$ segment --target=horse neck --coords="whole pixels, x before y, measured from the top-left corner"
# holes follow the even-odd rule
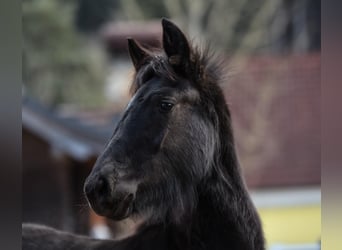
[[[229,172],[216,172],[197,187],[197,203],[193,211],[183,217],[180,221],[174,222],[170,221],[152,226],[147,226],[135,238],[140,245],[146,245],[145,249],[214,250],[264,250],[263,235],[258,216],[250,199],[238,170],[238,166],[228,166]],[[144,241],[144,239],[154,239]]]
[[[202,243],[203,249],[220,249],[259,250],[263,249],[263,239],[262,232],[258,216],[242,183],[242,187],[223,187],[227,184],[222,180],[212,180],[216,182],[210,189],[200,195],[197,208],[195,220],[192,226],[192,231],[194,242]]]
[[[225,137],[221,135],[221,138],[228,138],[229,144],[221,144],[220,153],[215,163],[213,163],[213,173],[198,188],[198,201],[197,210],[195,213],[195,222],[192,229],[193,237],[197,237],[198,241],[203,243],[208,249],[259,250],[264,249],[264,242],[262,229],[257,212],[250,198],[241,175],[233,138],[232,131],[229,126],[225,126],[224,130]]]

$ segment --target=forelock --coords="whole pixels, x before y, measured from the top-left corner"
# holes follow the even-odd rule
[[[226,76],[222,73],[225,72],[223,65],[224,65],[223,60],[218,58],[211,50],[209,46],[205,47],[204,49],[197,46],[191,45],[190,61],[185,73],[181,75],[174,70],[170,61],[170,60],[161,49],[152,49],[151,56],[147,59],[142,67],[136,72],[135,79],[132,85],[131,92],[135,92],[143,83],[142,81],[147,77],[148,79],[151,75],[166,79],[173,81],[178,81],[181,77],[191,81],[195,86],[203,91],[207,91],[209,86],[220,84]]]

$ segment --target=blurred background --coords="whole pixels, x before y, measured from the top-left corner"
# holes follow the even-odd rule
[[[128,55],[126,37],[132,37],[148,46],[158,46],[161,38],[160,17],[169,17],[197,44],[210,44],[214,51],[228,61],[228,80],[222,84],[233,118],[233,123],[239,156],[248,187],[263,222],[266,240],[270,250],[304,249],[318,249],[321,236],[320,153],[320,99],[321,3],[317,0],[159,0],[96,0],[22,0],[23,24],[22,148],[23,156],[23,221],[43,223],[61,229],[102,238],[109,237],[122,238],[134,230],[134,224],[128,220],[116,223],[97,216],[89,209],[82,193],[83,183],[112,131],[129,99],[128,90],[133,71]]]

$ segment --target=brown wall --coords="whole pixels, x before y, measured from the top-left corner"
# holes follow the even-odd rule
[[[23,128],[22,139],[23,190],[23,222],[33,222],[40,223],[63,229],[67,227],[67,223],[65,223],[66,212],[65,203],[67,198],[63,192],[65,189],[65,168],[57,166],[51,157],[50,146],[24,129]]]
[[[22,154],[23,176],[23,197],[22,214],[23,222],[33,222],[48,225],[56,228],[79,233],[87,233],[88,229],[89,213],[89,208],[83,196],[83,183],[90,170],[93,163],[94,159],[84,163],[77,162],[65,156],[53,154],[50,145],[24,128],[22,134]]]

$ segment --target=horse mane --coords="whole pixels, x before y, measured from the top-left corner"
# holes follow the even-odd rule
[[[142,72],[135,72],[133,79],[146,74],[150,76],[154,75],[172,80],[177,80],[181,76],[191,81],[204,87],[209,84],[219,84],[225,80],[225,74],[226,70],[224,58],[219,58],[213,51],[209,44],[203,47],[189,43],[191,53],[190,56],[190,62],[187,71],[182,74],[176,72],[162,49],[158,47],[151,47],[145,48],[149,55],[141,63]],[[131,84],[131,94],[134,94],[139,86],[136,86],[134,80]],[[147,68],[143,68],[144,65]],[[208,89],[209,93],[210,89]]]

